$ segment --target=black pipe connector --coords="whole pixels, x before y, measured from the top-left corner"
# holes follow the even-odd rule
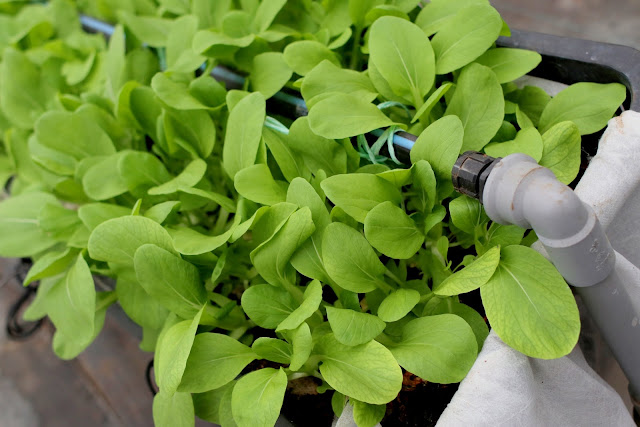
[[[468,151],[459,156],[452,170],[452,180],[455,190],[470,197],[477,199],[482,203],[482,197],[485,184],[490,172],[494,166],[501,158],[494,158],[482,153],[472,151]]]

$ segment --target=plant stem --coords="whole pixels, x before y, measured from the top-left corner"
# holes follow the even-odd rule
[[[404,285],[404,281],[403,281],[394,274],[388,269],[386,269],[385,272],[385,276],[390,278],[391,279],[397,284],[402,287]]]
[[[360,63],[360,58],[361,52],[360,45],[361,37],[363,29],[360,27],[356,27],[355,32],[354,40],[351,53],[351,57],[349,69],[360,71],[359,70],[360,66],[359,61]]]
[[[294,372],[288,376],[288,381],[296,380],[297,379],[306,377],[311,376],[307,373],[301,372]]]

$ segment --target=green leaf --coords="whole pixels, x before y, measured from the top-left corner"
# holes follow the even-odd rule
[[[174,20],[167,36],[166,49],[166,60],[169,71],[180,72],[191,72],[197,69],[205,61],[204,57],[194,52],[191,46],[193,38],[198,30],[198,17],[182,13],[180,17]]]
[[[309,126],[314,133],[325,138],[334,139],[346,138],[366,133],[379,128],[391,126],[393,122],[373,104],[351,94],[342,94],[336,93],[316,103],[309,113]]]
[[[24,129],[31,129],[38,118],[46,111],[56,92],[56,88],[51,86],[46,76],[46,72],[39,69],[34,63],[30,61],[26,54],[12,48],[8,47],[3,53],[0,65],[0,109],[7,118],[18,127]]]
[[[274,179],[269,168],[266,164],[257,164],[245,167],[237,172],[234,177],[234,185],[239,194],[248,199],[261,204],[269,206],[286,201],[287,184],[286,182]]]
[[[446,216],[447,212],[445,207],[441,205],[436,205],[432,213],[428,214],[425,218],[424,223],[424,234],[429,233],[430,230],[438,224],[442,222]]]
[[[173,241],[173,246],[178,252],[184,255],[198,255],[210,252],[218,248],[226,243],[234,232],[235,228],[233,226],[220,235],[212,236],[202,234],[193,229],[185,227],[176,229],[168,229]]]
[[[336,54],[320,42],[309,40],[302,40],[288,44],[284,50],[284,59],[289,67],[297,74],[304,76],[320,63],[325,60],[332,62],[337,66],[341,66]]]
[[[208,157],[213,150],[216,139],[216,128],[208,112],[201,110],[186,110],[184,111],[167,111],[164,117],[164,127],[165,135],[168,144],[180,146],[196,156],[204,159]]]
[[[168,309],[183,318],[192,318],[207,302],[207,295],[199,276],[198,270],[195,266],[162,248],[153,244],[143,244],[135,251],[134,264],[138,280],[147,293]]]
[[[541,61],[541,56],[536,52],[522,49],[508,48],[494,48],[487,51],[476,60],[477,63],[484,65],[492,69],[498,78],[499,84],[510,82],[532,71]]]
[[[250,286],[242,295],[241,303],[243,309],[249,318],[259,326],[266,329],[274,329],[296,310],[298,305],[291,295],[285,290],[266,284]]]
[[[137,126],[152,138],[156,142],[162,141],[158,134],[159,130],[157,124],[162,112],[162,108],[160,102],[152,89],[146,86],[141,86],[131,89],[128,100],[128,105],[121,108],[129,110]],[[121,102],[127,102],[124,98]],[[121,90],[124,91],[127,85]]]
[[[287,385],[287,376],[282,369],[265,368],[250,373],[241,378],[233,389],[232,400],[232,409],[233,417],[239,427],[269,427],[274,426],[279,415]]]
[[[431,166],[437,178],[444,181],[450,181],[452,168],[456,161],[463,145],[463,134],[464,136],[463,124],[457,116],[445,116],[428,126],[419,136],[411,150],[410,155],[412,163],[416,164],[421,160],[426,160]]]
[[[470,63],[480,56],[495,42],[499,35],[503,24],[499,13],[489,5],[473,5],[462,9],[450,20],[444,24],[432,40],[432,44],[436,59],[436,73],[440,75],[449,73]]]
[[[157,204],[151,207],[145,211],[144,216],[153,220],[161,224],[173,213],[178,209],[180,205],[180,201],[168,201]]]
[[[460,382],[466,375],[475,361],[477,353],[477,344],[475,336],[470,326],[460,317],[449,314],[444,314],[415,319],[407,323],[402,330],[402,340],[390,349],[399,364],[407,370],[430,382],[445,384]]]
[[[78,228],[78,226],[82,225],[75,210],[67,209],[61,206],[57,203],[53,204],[46,204],[41,210],[38,216],[38,221],[41,229],[53,238],[63,240],[69,239]]]
[[[253,26],[259,33],[267,30],[271,25],[273,21],[286,3],[286,0],[281,0],[273,1],[261,2],[257,9],[253,18]]]
[[[313,280],[307,287],[304,292],[302,303],[281,322],[277,325],[276,332],[287,330],[293,330],[298,328],[306,320],[314,314],[314,313],[319,307],[322,300],[322,284],[317,280]]]
[[[517,104],[516,103],[515,110],[516,118],[518,126],[523,130],[529,128],[533,128],[534,126],[533,121],[525,114],[527,113],[522,112]]]
[[[135,191],[139,189],[145,190],[149,187],[159,185],[170,180],[171,178],[164,165],[157,157],[148,152],[136,151],[127,151],[120,156],[117,165],[118,174],[126,186],[129,191]]]
[[[433,292],[438,295],[452,296],[472,291],[480,287],[489,281],[493,275],[500,261],[500,247],[494,247],[461,270],[455,273],[447,278],[437,286],[435,286]]]
[[[75,262],[66,274],[47,294],[49,309],[47,313],[55,326],[58,334],[69,337],[73,337],[73,341],[78,342],[82,350],[93,340],[94,336],[96,301],[96,294],[92,275],[87,264],[82,255],[78,255]]]
[[[538,131],[533,126],[519,131],[514,140],[510,141],[491,143],[484,147],[484,152],[493,157],[505,157],[508,155],[515,153],[523,153],[532,157],[537,161],[541,160],[543,153],[543,140]]]
[[[165,73],[156,73],[151,82],[151,86],[157,97],[163,102],[172,108],[178,110],[196,110],[206,109],[210,108],[188,92],[187,86],[185,84],[174,81]]]
[[[350,18],[353,23],[358,28],[364,27],[366,14],[374,7],[384,3],[384,0],[348,0],[348,10]]]
[[[334,414],[336,417],[340,417],[346,405],[346,397],[341,393],[337,391],[334,391],[332,396],[331,403]]]
[[[294,268],[302,274],[308,277],[322,281],[324,283],[330,282],[322,261],[321,256],[322,237],[325,227],[330,224],[331,220],[324,202],[318,195],[316,191],[308,182],[301,178],[296,178],[291,183],[288,189],[287,196],[287,201],[295,204],[301,207],[308,207],[311,212],[313,222],[316,227],[316,231],[311,235],[310,239],[306,241],[292,257],[290,261]]]
[[[49,277],[55,276],[65,271],[76,257],[77,255],[77,251],[68,248],[63,251],[51,251],[46,253],[34,262],[23,282],[24,287],[28,285],[34,281]]]
[[[494,73],[486,67],[478,64],[471,64],[462,70],[459,77],[454,95],[446,110],[445,115],[457,115],[464,125],[464,140],[461,152],[471,150],[480,150],[488,143],[501,127],[504,116],[504,106],[502,89]]]
[[[67,176],[73,176],[78,162],[71,156],[45,146],[38,141],[36,137],[30,137],[28,141],[28,149],[34,162],[38,165],[58,175]]]
[[[300,207],[308,207],[310,208],[313,220],[318,230],[320,230],[327,226],[331,221],[325,204],[311,184],[306,180],[296,176],[291,182],[287,190],[287,195],[286,199],[288,203],[292,203],[297,205]]]
[[[568,184],[572,182],[578,174],[580,166],[580,162],[581,140],[579,128],[572,122],[562,122],[553,126],[542,135],[543,149],[542,155],[539,163],[552,171],[561,182]]]
[[[294,371],[299,370],[307,361],[311,353],[313,346],[313,342],[310,329],[307,323],[303,323],[290,333],[289,335],[292,342],[292,349],[291,362],[289,368]]]
[[[149,295],[139,283],[133,269],[129,268],[125,271],[118,270],[118,276],[116,284],[116,290],[118,302],[127,315],[135,322],[145,328],[160,330],[170,312]]]
[[[55,244],[56,240],[48,236],[40,226],[38,218],[41,210],[49,203],[57,204],[56,198],[49,193],[33,192],[15,196],[0,202],[0,244],[0,257],[27,257],[32,256],[49,248]]]
[[[373,315],[359,312],[349,309],[336,308],[328,306],[326,307],[328,319],[335,337],[338,342],[348,346],[355,346],[369,342],[380,334],[384,329],[386,325],[384,321]]]
[[[617,83],[603,84],[582,82],[574,84],[557,94],[545,107],[540,117],[539,130],[544,134],[554,126],[565,121],[573,121],[577,126],[581,135],[591,134],[598,131],[604,127],[624,101],[626,97],[626,90],[624,86]]]
[[[276,232],[282,228],[288,219],[294,212],[298,210],[297,206],[291,203],[282,202],[272,206],[273,207],[264,207],[258,210],[254,224],[251,226],[253,237],[253,241],[259,245],[271,238]]]
[[[433,92],[420,108],[416,112],[410,123],[414,123],[423,117],[428,117],[431,111],[444,95],[448,92],[451,87],[453,87],[453,83],[445,82]]]
[[[97,226],[106,221],[111,219],[130,215],[130,209],[117,205],[105,203],[88,203],[78,208],[78,215],[80,219],[87,228],[88,230],[93,231]]]
[[[436,186],[437,184],[436,177],[432,168],[429,162],[425,160],[419,160],[411,167],[411,174],[413,182],[412,187],[418,194],[417,195],[419,202],[419,208],[424,213],[428,213],[432,211],[436,202],[437,194]]]
[[[193,401],[190,394],[177,392],[172,394],[161,391],[155,395],[153,402],[153,414],[154,424],[158,427],[195,427],[195,417]]]
[[[489,5],[488,0],[433,0],[424,6],[418,15],[415,22],[425,32],[427,36],[433,35],[454,18],[459,11],[471,5]]]
[[[62,111],[49,111],[39,117],[35,125],[35,136],[41,144],[52,149],[59,151],[79,160],[91,156],[111,155],[115,153],[115,148],[109,136],[95,121],[87,120],[79,114]]]
[[[117,170],[120,160],[126,152],[119,152],[105,158],[92,166],[87,170],[82,179],[82,185],[86,195],[95,200],[105,200],[115,197],[128,191],[128,185],[120,175],[113,172]]]
[[[337,341],[333,334],[329,333],[320,338],[316,345],[315,351],[322,357],[320,372],[327,383],[337,391],[360,401],[373,404],[384,404],[394,399],[402,387],[402,372],[391,352],[380,343],[373,341],[357,346],[346,346]]]
[[[250,45],[256,37],[252,34],[241,37],[231,37],[218,31],[208,30],[203,30],[196,33],[193,39],[192,47],[195,52],[206,56],[217,57],[221,57],[231,55],[239,49]]]
[[[350,401],[353,405],[353,419],[358,427],[375,427],[384,418],[386,411],[386,405],[374,405],[358,401],[354,399],[350,399]]]
[[[104,324],[105,317],[107,308],[116,301],[116,297],[114,292],[98,292],[96,296],[94,304],[95,310],[93,321],[93,334],[89,338],[73,333],[69,335],[63,334],[61,330],[57,330],[53,337],[53,341],[52,346],[55,353],[58,357],[64,360],[69,360],[76,357],[90,345],[100,332]]]
[[[197,393],[192,395],[195,411],[195,415],[199,418],[220,425],[221,423],[221,405],[224,395],[228,392],[230,393],[235,385],[235,381],[232,381],[224,386],[204,393]]]
[[[293,269],[288,263],[290,259],[303,242],[311,236],[315,230],[310,211],[307,207],[298,210],[291,215],[283,226],[268,240],[263,243],[251,252],[251,260],[256,269],[265,280],[271,284],[286,287],[296,281],[292,277]]]
[[[118,17],[132,34],[141,41],[153,47],[161,47],[166,46],[168,34],[172,26],[170,20],[151,16],[137,16],[125,11],[119,11]]]
[[[488,219],[481,205],[478,201],[467,196],[462,196],[450,201],[449,208],[452,222],[456,227],[469,234],[474,235],[476,226],[486,223]]]
[[[429,314],[432,315],[445,314],[450,313],[456,315],[464,319],[469,325],[473,331],[476,338],[478,351],[481,349],[485,340],[489,334],[489,329],[485,320],[476,310],[466,305],[448,299],[446,303],[440,305]]]
[[[394,94],[408,101],[417,108],[422,106],[423,98],[433,86],[435,75],[435,62],[433,50],[429,39],[419,27],[412,23],[401,18],[390,16],[385,16],[376,20],[370,28],[369,39],[370,60],[374,63],[377,70],[388,83]]]
[[[91,259],[129,265],[133,263],[135,253],[140,246],[149,243],[174,253],[171,237],[165,229],[153,220],[139,216],[125,216],[104,221],[94,229],[89,239],[88,248]]]
[[[386,322],[394,322],[400,320],[405,316],[417,305],[420,300],[420,293],[413,289],[405,289],[401,288],[391,293],[383,300],[378,308],[377,313],[379,318]]]
[[[308,107],[311,108],[315,105],[315,100],[333,93],[339,93],[350,94],[368,102],[374,101],[378,94],[370,80],[364,73],[341,68],[330,61],[324,60],[311,70],[305,77],[302,83],[301,92],[305,100]]]
[[[397,207],[391,202],[384,202],[373,208],[367,215],[364,222],[364,226],[365,236],[372,246],[385,255],[392,258],[401,259],[407,259],[412,257],[421,248],[424,241],[424,235],[417,227],[414,221],[405,213],[403,209]]]
[[[294,151],[301,155],[305,163],[311,171],[315,174],[321,169],[325,171],[328,176],[347,172],[347,157],[345,149],[339,144],[333,140],[316,135],[310,128],[308,117],[300,117],[291,126],[288,139],[289,144]]]
[[[195,337],[178,391],[183,392],[198,393],[219,388],[235,379],[250,362],[256,359],[256,354],[247,346],[228,336],[216,333],[201,333]]]
[[[265,99],[263,95],[259,93],[254,93],[244,98],[234,107],[229,116],[223,150],[223,161],[224,167],[229,176],[234,178],[237,172],[247,167],[254,165],[262,134],[262,128],[265,118]]]
[[[279,168],[286,179],[290,181],[298,177],[310,178],[310,173],[300,155],[294,151],[290,144],[288,135],[273,131],[267,128],[263,128],[263,139],[267,147],[277,163]]]
[[[147,191],[151,195],[157,195],[172,194],[181,190],[195,186],[199,182],[201,181],[205,174],[207,169],[207,163],[200,159],[192,160],[179,175],[165,183],[152,188]]]
[[[529,356],[544,359],[559,358],[569,353],[574,347],[578,338],[580,327],[580,321],[576,303],[570,289],[553,265],[533,249],[514,245],[502,249],[500,263],[493,277],[481,289],[482,300],[490,323],[500,338],[511,347]]]
[[[388,181],[375,175],[363,173],[352,173],[348,174],[335,175],[326,179],[321,182],[321,187],[333,204],[340,207],[347,213],[359,222],[364,223],[366,217],[369,211],[381,203],[389,201],[397,206],[401,203],[402,197],[398,188]]]
[[[196,332],[204,307],[195,313],[193,319],[182,321],[170,327],[163,336],[159,338],[156,351],[156,364],[158,385],[162,393],[166,395],[173,395],[177,390],[184,373],[189,355],[193,345]]]
[[[255,352],[259,359],[265,359],[276,363],[289,364],[292,353],[292,346],[288,343],[282,340],[274,338],[260,337],[252,344],[252,350]]]
[[[362,293],[372,291],[383,283],[383,275],[386,270],[365,238],[356,230],[342,223],[331,223],[325,230],[322,242],[322,256],[326,270],[330,276],[340,287],[353,292]]]
[[[254,57],[250,79],[252,87],[255,91],[261,92],[264,97],[268,99],[282,89],[292,76],[292,71],[287,64],[282,53],[278,52],[265,52]],[[267,4],[272,2],[265,2],[261,4]]]
[[[526,86],[521,90],[520,90],[517,96],[517,102],[519,109],[527,115],[532,121],[536,127],[539,125],[539,121],[542,113],[551,98],[544,90],[533,86]]]

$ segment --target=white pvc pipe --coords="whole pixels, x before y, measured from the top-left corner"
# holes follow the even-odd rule
[[[494,221],[504,225],[513,224],[534,230],[548,253],[551,260],[567,282],[576,287],[584,302],[630,382],[631,393],[635,396],[640,395],[640,313],[631,300],[616,268],[616,257],[624,263],[625,259],[614,251],[591,206],[585,203],[567,186],[558,181],[550,170],[541,166],[532,158],[523,154],[512,154],[498,161],[491,171],[484,187],[482,199],[487,214]]]

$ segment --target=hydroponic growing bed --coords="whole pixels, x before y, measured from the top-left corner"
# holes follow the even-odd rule
[[[55,325],[54,352],[65,359],[77,356],[98,335],[108,306],[116,301],[143,330],[142,349],[155,352],[157,393],[152,414],[157,425],[193,425],[194,415],[224,425],[274,425],[287,390],[322,395],[338,415],[349,400],[358,426],[435,421],[443,405],[419,422],[405,412],[411,397],[444,389],[445,396],[470,370],[491,326],[505,343],[528,356],[551,360],[568,354],[577,342],[581,322],[572,293],[553,265],[529,247],[536,239],[534,232],[490,222],[479,202],[453,192],[451,169],[461,151],[479,150],[496,157],[522,151],[552,170],[563,183],[571,183],[580,171],[581,136],[599,132],[627,97],[626,87],[605,76],[593,83],[576,83],[552,98],[537,87],[516,85],[512,81],[536,69],[543,58],[535,51],[495,46],[497,38],[511,33],[496,11],[484,1],[327,1],[197,1],[72,2],[59,0],[41,6],[14,2],[0,4],[0,128],[5,149],[0,161],[11,196],[0,204],[0,255],[35,260],[24,284],[40,281],[36,298],[24,316],[29,320],[48,316]],[[95,292],[92,274],[115,278],[115,291]],[[86,17],[81,22],[78,12],[116,24],[112,28]],[[408,157],[392,144],[407,147],[416,138]],[[82,24],[110,36],[82,32]],[[210,74],[238,85],[224,87]]]

